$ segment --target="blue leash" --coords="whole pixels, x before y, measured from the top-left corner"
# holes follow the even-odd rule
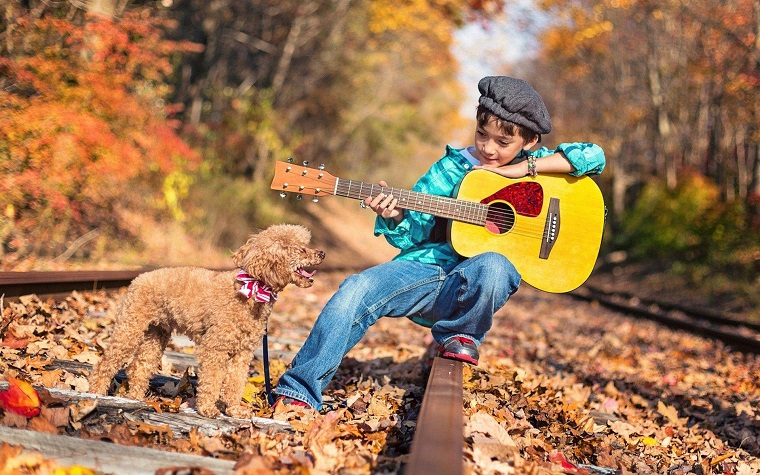
[[[268,345],[267,330],[265,327],[265,332],[263,336],[263,359],[265,390],[266,397],[269,404],[272,405],[274,404],[274,395],[272,394],[272,390],[270,378],[268,350]]]

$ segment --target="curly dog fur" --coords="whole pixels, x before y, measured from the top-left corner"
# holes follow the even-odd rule
[[[219,400],[227,415],[248,419],[252,412],[240,403],[253,350],[261,342],[274,301],[261,302],[238,293],[242,284],[236,280],[238,270],[222,272],[192,267],[161,268],[142,274],[133,280],[121,304],[109,345],[89,378],[90,391],[105,395],[114,374],[126,365],[129,382],[128,398],[142,398],[147,390],[150,377],[158,368],[164,350],[174,330],[195,340],[198,366],[197,410],[202,416],[213,417],[219,414]],[[304,288],[312,286],[312,273],[304,269],[320,264],[324,258],[324,251],[308,248],[311,233],[303,226],[283,224],[273,226],[252,235],[232,256],[233,263],[252,277],[269,286],[275,294],[290,284]]]

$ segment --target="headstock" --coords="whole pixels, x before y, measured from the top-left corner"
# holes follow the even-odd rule
[[[320,165],[317,169],[307,167],[308,162],[304,162],[304,166],[296,165],[290,162],[276,162],[275,169],[275,174],[270,188],[274,190],[280,191],[280,196],[284,197],[286,193],[298,193],[299,195],[310,195],[314,196],[313,201],[317,201],[319,196],[330,195],[334,194],[337,178],[324,171],[324,166]]]

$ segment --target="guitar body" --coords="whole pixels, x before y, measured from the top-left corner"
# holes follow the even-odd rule
[[[452,220],[449,229],[451,244],[460,255],[468,257],[488,251],[500,252],[513,263],[525,282],[538,289],[554,293],[568,292],[580,286],[587,279],[594,267],[600,247],[605,221],[605,208],[602,194],[595,182],[587,176],[577,177],[561,174],[548,174],[511,180],[486,170],[474,170],[466,175],[458,190],[457,199],[489,205],[486,226]]]

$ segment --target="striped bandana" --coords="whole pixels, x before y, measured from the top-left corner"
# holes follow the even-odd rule
[[[240,282],[242,285],[238,292],[248,298],[254,297],[255,301],[260,302],[269,302],[270,300],[277,300],[277,293],[273,291],[271,287],[260,281],[255,279],[251,276],[241,269],[236,276],[236,280]]]

